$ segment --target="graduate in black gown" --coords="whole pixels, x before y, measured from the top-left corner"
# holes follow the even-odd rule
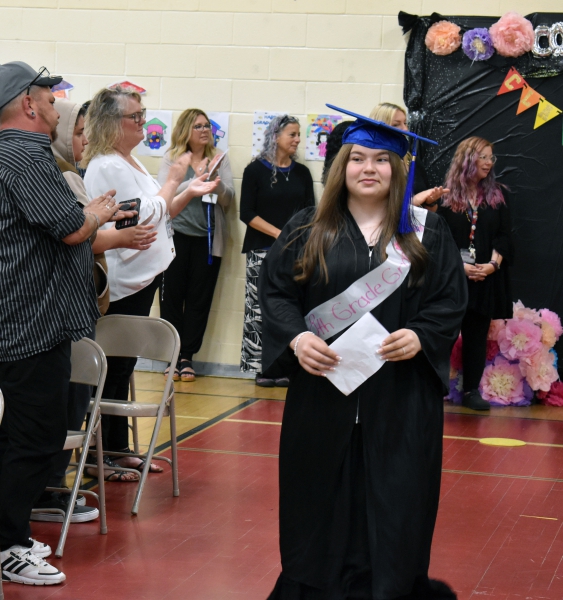
[[[405,169],[401,160],[409,146],[401,131],[377,126],[366,118],[357,120],[344,134],[344,145],[334,160],[319,207],[302,210],[286,225],[261,266],[259,292],[263,321],[263,366],[271,375],[292,372],[282,425],[280,452],[280,542],[282,570],[270,600],[432,599],[457,597],[446,584],[428,580],[431,542],[438,508],[442,459],[443,399],[449,380],[449,355],[459,332],[467,301],[467,288],[460,254],[443,219],[429,211],[421,243],[413,231],[411,207],[404,201]],[[305,314],[342,292],[385,260],[385,248],[394,235],[411,264],[409,275],[391,295],[370,312],[391,333],[378,350],[387,362],[349,396],[342,394],[323,374],[346,366],[319,336],[306,332]],[[328,345],[341,334],[327,339]]]

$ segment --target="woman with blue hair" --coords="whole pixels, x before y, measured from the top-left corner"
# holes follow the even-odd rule
[[[256,384],[263,387],[288,386],[288,380],[284,372],[274,379],[263,377],[261,363],[261,326],[262,322],[258,298],[257,286],[260,267],[268,251],[292,216],[301,210],[315,205],[312,179],[309,169],[295,160],[300,140],[300,126],[297,118],[284,114],[273,118],[265,132],[263,149],[244,171],[241,191],[240,218],[247,226],[242,251],[246,256],[245,314],[241,355],[241,371],[256,373]]]

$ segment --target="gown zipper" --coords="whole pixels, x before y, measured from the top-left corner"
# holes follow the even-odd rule
[[[368,246],[368,252],[369,250],[368,257],[368,270],[371,270],[371,259],[373,251],[373,247]],[[360,421],[359,420],[359,409],[360,395],[358,391],[357,409],[356,414],[356,418],[355,422],[357,425]]]

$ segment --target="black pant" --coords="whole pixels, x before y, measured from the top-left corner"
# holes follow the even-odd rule
[[[175,231],[174,239],[176,257],[164,273],[161,292],[161,317],[171,323],[177,330],[181,339],[181,357],[190,360],[201,348],[221,263],[221,257],[213,257],[212,265],[208,265],[208,237],[187,236]]]
[[[137,361],[136,358],[107,357],[108,369],[102,397],[110,399],[127,400],[129,393],[129,380]],[[161,275],[158,275],[153,282],[141,290],[131,295],[110,303],[106,315],[114,314],[144,316],[149,316],[154,297],[161,281]],[[103,449],[111,451],[122,451],[129,447],[128,419],[122,416],[102,415],[102,429]]]
[[[486,357],[487,337],[490,325],[491,318],[480,314],[468,309],[463,319],[461,327],[462,343],[463,385],[464,393],[477,389],[483,374],[486,362]]]
[[[92,386],[74,383],[69,384],[67,411],[67,426],[69,430],[77,431],[81,429],[88,410],[92,394]],[[60,487],[65,485],[66,471],[72,457],[73,450],[61,450],[53,460],[53,471],[47,485],[50,487]],[[91,332],[85,336],[92,340],[95,340],[95,323],[93,323]]]
[[[70,357],[71,345],[70,340],[65,340],[50,350],[21,360],[0,363],[0,388],[5,398],[5,413],[0,429],[0,551],[15,545],[29,546],[30,531],[29,520],[32,508],[47,484],[53,468],[53,459],[64,445],[67,431],[67,400],[71,369]]]

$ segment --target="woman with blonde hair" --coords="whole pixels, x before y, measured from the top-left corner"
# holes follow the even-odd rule
[[[117,202],[139,199],[139,222],[145,225],[153,225],[158,236],[145,251],[130,249],[110,249],[106,253],[110,291],[110,304],[106,314],[118,314],[148,316],[163,273],[175,257],[175,250],[170,222],[194,198],[215,190],[220,181],[205,182],[205,176],[194,179],[188,187],[179,194],[175,192],[183,180],[191,159],[191,153],[182,154],[170,168],[166,181],[161,186],[156,182],[141,163],[131,153],[144,138],[145,110],[141,104],[141,97],[135,92],[118,86],[114,89],[101,89],[92,100],[86,117],[86,131],[89,142],[83,163],[86,167],[85,186],[89,197],[93,198],[108,189],[115,189]],[[121,457],[115,460],[117,466],[142,469],[145,463],[137,456],[129,456],[127,417],[104,415],[102,428],[104,441],[104,450],[120,453]],[[103,393],[104,398],[127,400],[129,379],[136,363],[136,359],[109,357],[108,371]],[[110,458],[105,457],[110,472],[104,478],[119,481],[131,481],[126,474],[112,469],[115,465]],[[159,467],[150,464],[151,471],[161,471]]]
[[[494,172],[495,156],[493,152],[493,145],[484,138],[474,136],[463,140],[457,147],[444,183],[450,190],[444,197],[439,212],[444,218],[450,228],[463,260],[469,295],[468,307],[461,326],[463,374],[463,405],[474,410],[487,410],[491,405],[481,397],[479,386],[486,363],[486,345],[491,319],[504,319],[512,317],[512,300],[507,266],[512,262],[513,252],[511,225],[506,188],[497,183]]]
[[[175,160],[185,152],[191,152],[191,161],[183,181],[179,185],[175,193],[182,193],[195,178],[211,171],[217,162],[221,160],[219,167],[213,172],[212,179],[218,174],[220,181],[212,197],[195,197],[172,221],[176,251],[176,258],[163,274],[160,304],[162,317],[174,325],[181,337],[181,350],[178,362],[174,367],[174,380],[195,381],[192,357],[201,348],[227,238],[227,228],[225,214],[235,194],[233,179],[228,156],[216,152],[210,119],[203,110],[192,108],[184,111],[180,116],[172,134],[171,146],[162,161],[158,176],[159,183],[165,183]]]
[[[374,107],[370,114],[370,118],[390,125],[404,131],[409,131],[407,113],[406,109],[398,105],[387,102],[383,102]],[[439,199],[446,190],[441,186],[420,191],[414,195],[412,201],[414,205],[436,212]],[[409,151],[405,156],[404,161],[408,173],[412,160],[412,156]],[[421,180],[421,166],[419,162],[417,169],[418,180]],[[419,189],[424,186],[414,184]]]
[[[266,375],[280,369],[292,373],[283,416],[279,456],[280,500],[280,543],[282,571],[269,600],[341,600],[355,598],[453,599],[456,595],[443,583],[428,580],[430,550],[440,491],[444,392],[449,380],[449,358],[467,302],[462,264],[447,226],[438,216],[410,205],[402,160],[409,145],[401,131],[359,116],[343,135],[343,145],[331,167],[319,207],[302,210],[285,226],[262,264],[259,289],[263,323],[263,367]],[[358,353],[363,346],[365,354],[360,381],[341,392],[351,377],[358,379]],[[379,369],[367,367],[373,355],[380,355]],[[378,329],[381,342],[373,342],[374,328]],[[331,344],[340,343],[338,354]]]

